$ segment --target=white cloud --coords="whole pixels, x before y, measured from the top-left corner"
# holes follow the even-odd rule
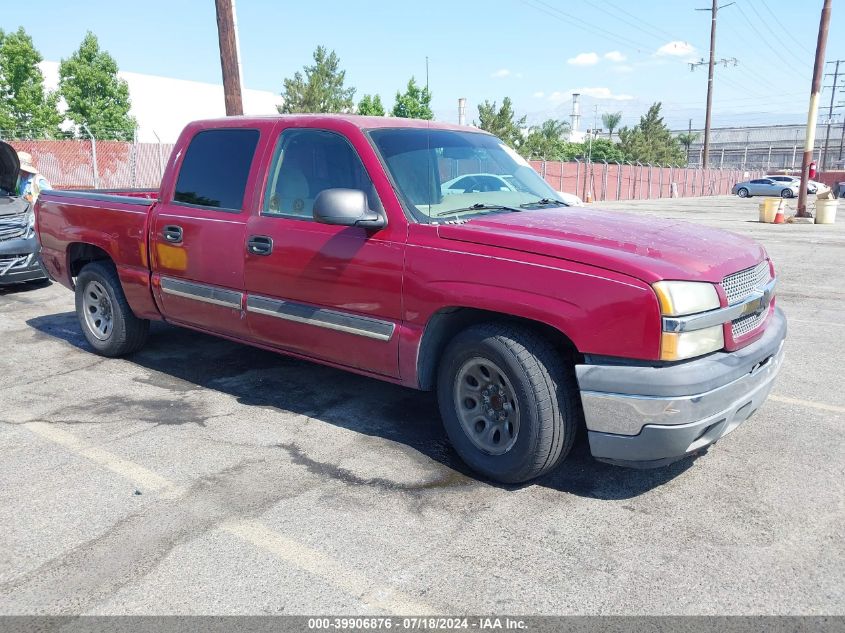
[[[545,95],[546,94],[542,91],[538,91],[533,94],[534,99],[535,98],[543,98]]]
[[[491,74],[491,77],[496,78],[504,78],[509,76],[512,74],[510,70],[506,68],[503,68],[498,70]]]
[[[696,54],[696,50],[694,46],[687,42],[678,40],[669,42],[658,48],[655,54],[659,56],[685,57],[689,57]]]
[[[624,101],[633,100],[634,96],[627,94],[621,94],[613,93],[608,87],[583,87],[579,88],[575,88],[565,91],[555,91],[549,94],[547,98],[550,103],[559,104],[567,101],[571,99],[572,94],[576,93],[599,100]]]
[[[626,56],[619,51],[610,51],[604,54],[604,58],[610,61],[615,63],[619,63],[623,62],[627,59]]]
[[[588,53],[580,53],[574,57],[567,60],[567,64],[578,66],[589,66],[597,64],[599,60],[599,56],[594,52],[590,52]]]

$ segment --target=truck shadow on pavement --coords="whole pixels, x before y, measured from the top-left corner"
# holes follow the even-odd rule
[[[462,475],[471,483],[479,479],[463,463],[451,447],[441,423],[434,394],[418,391],[161,323],[153,323],[147,345],[140,351],[124,360],[150,370],[149,377],[134,380],[170,391],[174,397],[141,401],[153,412],[142,420],[158,424],[205,424],[202,415],[181,415],[173,403],[189,391],[211,389],[232,395],[241,404],[301,415],[356,432],[402,444]],[[632,498],[665,484],[689,468],[695,459],[690,458],[660,469],[639,470],[616,467],[595,461],[590,454],[586,434],[582,434],[565,462],[550,475],[531,483],[562,492],[584,497],[611,500]],[[40,335],[60,340],[87,353],[94,353],[81,333],[75,312],[38,316],[26,322]],[[492,484],[505,489],[515,489],[521,487]],[[109,401],[108,407],[127,406]]]

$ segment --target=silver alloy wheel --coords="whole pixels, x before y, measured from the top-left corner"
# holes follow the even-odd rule
[[[740,188],[737,193],[737,194],[740,198],[744,198],[748,196],[748,190],[744,188]]]
[[[491,455],[501,455],[510,450],[515,443],[518,435],[520,418],[518,405],[513,387],[505,374],[496,364],[485,358],[475,357],[466,361],[457,373],[453,389],[455,409],[464,432],[470,440],[479,450]]]
[[[104,286],[97,281],[92,280],[85,286],[83,294],[83,307],[85,320],[89,330],[98,340],[105,341],[111,336],[113,328],[113,314],[111,300]]]

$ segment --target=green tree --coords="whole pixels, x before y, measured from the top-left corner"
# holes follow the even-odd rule
[[[431,120],[434,116],[430,106],[432,97],[431,93],[427,87],[418,87],[414,77],[410,77],[405,94],[397,91],[396,100],[391,114],[395,117]]]
[[[385,116],[385,110],[379,95],[372,96],[367,94],[365,94],[359,102],[357,108],[357,114],[371,116]]]
[[[612,138],[613,131],[617,129],[622,117],[622,112],[619,111],[611,113],[604,113],[602,116],[602,122],[604,127],[608,133],[608,139]]]
[[[680,162],[684,158],[678,141],[671,133],[660,115],[661,103],[656,101],[649,109],[647,113],[640,118],[640,122],[632,128],[623,127],[619,132],[620,146],[626,160],[663,165]]]
[[[340,69],[340,60],[334,51],[328,53],[325,47],[319,45],[313,54],[314,65],[303,67],[304,74],[297,71],[292,78],[284,79],[283,104],[278,107],[279,113],[344,113],[353,111],[355,88],[345,86],[345,71]]]
[[[16,132],[31,138],[50,138],[58,135],[62,117],[57,108],[59,96],[54,92],[46,92],[44,88],[44,78],[37,64],[44,59],[34,46],[31,38],[21,26],[16,32],[6,34],[0,31],[0,129]]]
[[[689,132],[685,133],[678,134],[677,139],[680,144],[685,148],[686,158],[687,165],[689,163],[689,159],[690,149],[691,145],[699,138],[699,133],[695,132]]]
[[[600,161],[605,160],[609,162],[622,162],[624,159],[624,154],[617,144],[606,138],[594,138],[590,147],[589,139],[583,143],[580,156],[591,156],[592,161]]]
[[[504,97],[501,107],[497,108],[496,102],[490,102],[486,100],[483,104],[478,105],[479,120],[474,125],[496,136],[512,148],[519,149],[524,140],[522,129],[526,126],[526,116],[516,119],[510,98]]]
[[[128,84],[118,77],[118,67],[116,61],[107,51],[101,50],[96,36],[89,31],[84,38],[79,48],[70,58],[61,60],[59,71],[59,89],[67,104],[66,116],[79,127],[86,126],[97,139],[123,140],[132,138],[136,123],[135,119],[129,114],[131,106]]]
[[[530,129],[519,149],[520,153],[527,158],[542,158],[546,160],[568,160],[572,151],[571,145],[563,137],[568,134],[570,127],[568,122],[552,119],[544,121],[539,127]]]

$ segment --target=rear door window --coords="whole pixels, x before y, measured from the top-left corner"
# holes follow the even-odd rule
[[[174,194],[174,204],[218,209],[222,211],[237,212],[242,211],[244,194],[259,136],[258,130],[248,129],[216,129],[202,131],[195,135],[189,145],[182,163]]]

